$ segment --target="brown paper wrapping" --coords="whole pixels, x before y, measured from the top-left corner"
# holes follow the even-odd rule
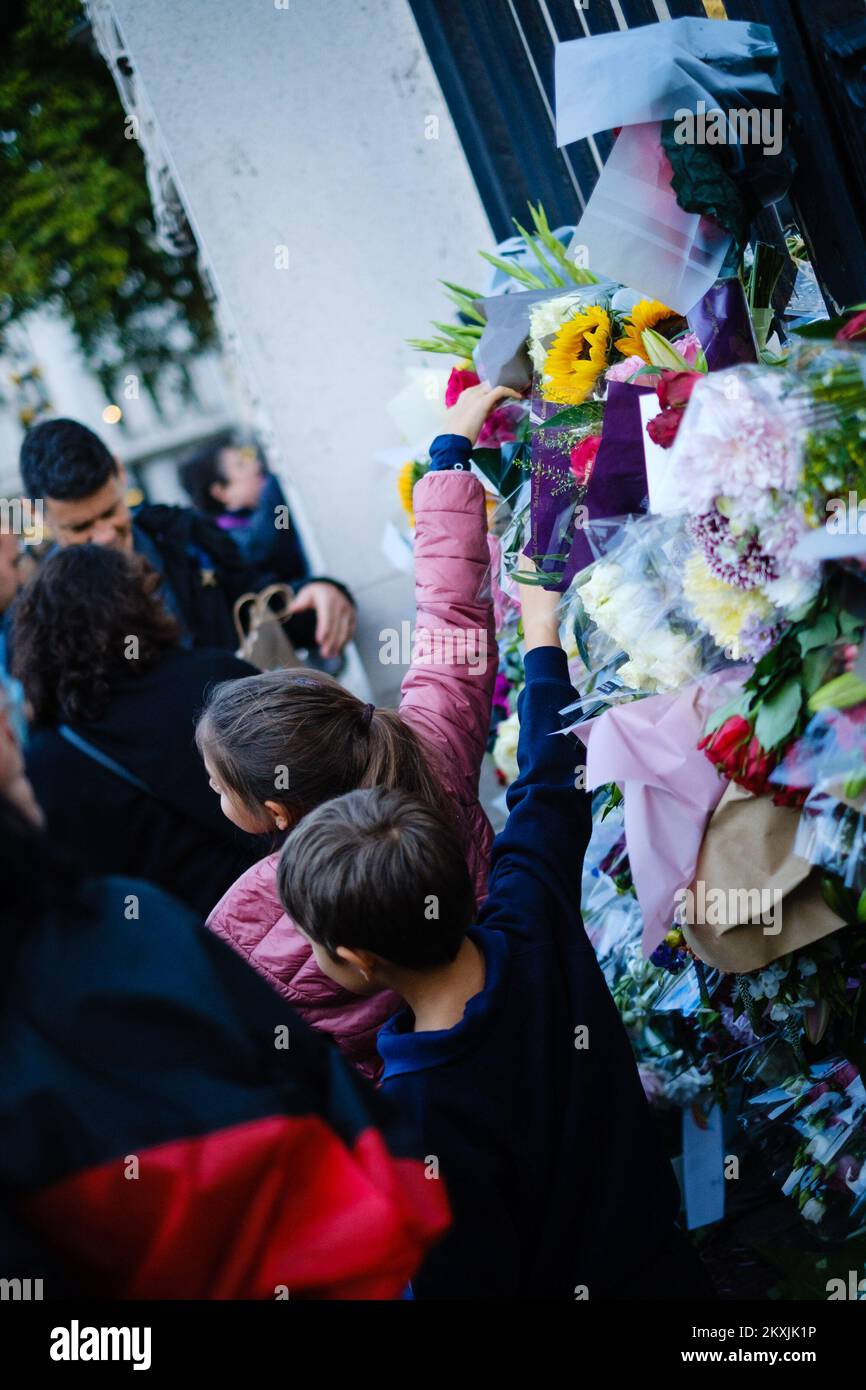
[[[782,895],[772,930],[781,922],[779,934],[768,934],[761,919],[748,916],[729,925],[704,923],[684,924],[682,928],[687,944],[704,963],[730,973],[745,973],[760,969],[774,960],[842,928],[844,921],[827,906],[821,893],[819,875],[810,863],[792,853],[800,814],[798,809],[776,806],[769,797],[757,797],[735,783],[730,783],[708,824],[691,889],[695,895],[697,882],[704,881],[707,894],[713,889],[778,889]]]

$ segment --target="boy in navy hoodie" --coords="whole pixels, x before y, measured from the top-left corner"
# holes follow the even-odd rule
[[[582,748],[561,730],[560,710],[575,701],[556,620],[557,594],[526,584],[523,603],[526,685],[520,697],[519,777],[508,790],[509,820],[493,847],[488,897],[477,916],[462,847],[441,811],[392,790],[356,791],[317,808],[302,820],[284,845],[279,868],[280,897],[288,914],[311,941],[320,969],[356,993],[393,989],[408,1005],[381,1029],[378,1044],[384,1063],[382,1086],[414,1119],[424,1139],[428,1176],[444,1181],[455,1214],[452,1230],[430,1255],[413,1285],[415,1296],[446,1298],[667,1298],[707,1296],[702,1269],[674,1225],[680,1200],[671,1167],[661,1151],[627,1037],[580,919],[581,866],[591,829],[589,797],[574,786]]]

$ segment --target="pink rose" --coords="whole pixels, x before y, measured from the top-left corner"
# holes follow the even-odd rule
[[[584,486],[588,483],[601,442],[601,435],[589,435],[572,449],[570,456],[570,468],[577,483]]]
[[[494,410],[485,422],[478,435],[477,443],[478,447],[494,448],[516,439],[516,427],[525,410],[518,402],[508,401]],[[445,404],[448,409],[456,403],[463,391],[480,383],[480,379],[474,371],[454,367],[450,374],[445,393]]]
[[[866,338],[866,311],[861,311],[848,320],[836,334],[836,341],[852,341]]]
[[[477,443],[479,447],[495,448],[504,443],[513,441],[517,436],[517,426],[525,411],[524,407],[517,401],[507,401],[495,409],[485,422],[479,433]]]
[[[445,405],[449,408],[455,404],[464,390],[480,383],[480,379],[475,371],[453,367],[445,390]]]
[[[694,366],[699,353],[703,350],[700,340],[695,333],[689,332],[671,344],[687,362],[690,366]]]

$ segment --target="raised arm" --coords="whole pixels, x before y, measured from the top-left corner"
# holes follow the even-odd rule
[[[411,665],[403,681],[400,712],[438,756],[438,764],[453,793],[463,802],[475,800],[480,768],[489,729],[492,694],[498,663],[490,585],[484,488],[470,472],[432,472],[416,486],[414,502],[416,521],[415,562],[416,621]]]
[[[414,495],[415,516],[416,620],[412,662],[402,686],[401,713],[438,755],[439,763],[450,790],[465,804],[477,799],[478,778],[489,729],[491,700],[498,664],[489,569],[485,491],[469,470],[471,448],[488,413],[503,399],[517,394],[505,388],[478,386],[465,391],[449,414],[454,433],[438,436],[431,446],[431,471],[417,484]]]
[[[556,610],[558,596],[536,586],[523,585],[526,684],[519,698],[518,777],[507,792],[508,821],[493,846],[488,898],[481,913],[480,924],[527,935],[536,933],[540,919],[550,922],[579,913],[583,856],[591,833],[591,801],[587,792],[576,789],[577,767],[583,760],[583,747],[572,738],[559,732],[564,725],[559,712],[577,698],[569,679],[566,658],[560,646]]]

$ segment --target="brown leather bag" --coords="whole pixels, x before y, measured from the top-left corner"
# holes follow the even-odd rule
[[[302,665],[284,626],[294,593],[289,585],[276,583],[256,592],[250,592],[239,597],[234,604],[233,615],[239,641],[237,656],[264,671]]]

